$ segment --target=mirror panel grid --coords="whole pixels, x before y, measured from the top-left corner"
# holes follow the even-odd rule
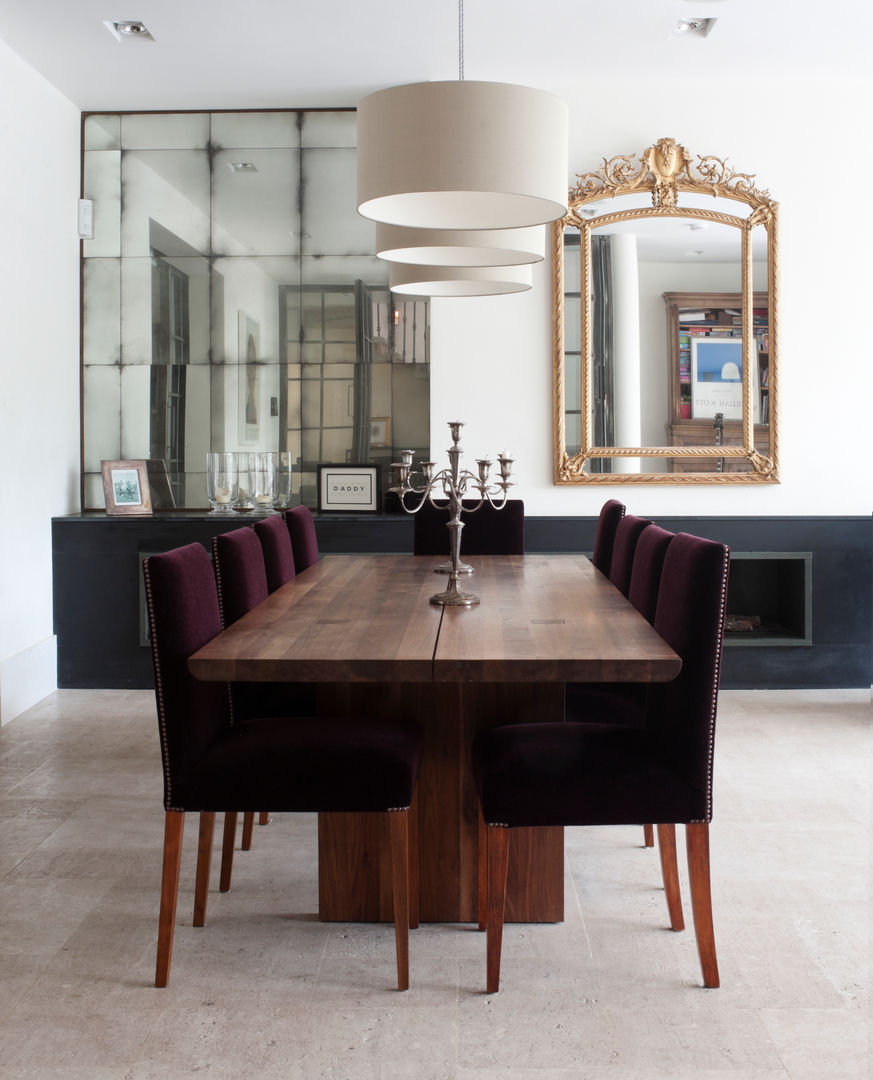
[[[260,112],[86,114],[83,119],[83,197],[94,200],[95,236],[82,242],[83,510],[104,508],[100,464],[103,459],[161,459],[166,468],[175,509],[207,509],[206,454],[214,451],[281,452],[291,460],[291,501],[316,506],[319,463],[376,464],[383,473],[384,490],[399,448],[426,458],[429,448],[429,302],[390,294],[386,264],[376,257],[374,227],[356,212],[356,116],[354,110],[269,110]]]
[[[735,173],[724,160],[708,154],[694,158],[672,139],[661,139],[636,158],[624,155],[603,161],[598,172],[581,174],[570,194],[568,215],[553,227],[554,298],[555,483],[778,483],[777,335],[776,278],[777,254],[777,205],[750,174]]]

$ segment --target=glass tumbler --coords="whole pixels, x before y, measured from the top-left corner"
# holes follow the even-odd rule
[[[239,493],[239,479],[236,455],[231,452],[207,452],[207,494],[212,513],[231,513]]]
[[[254,510],[266,513],[272,512],[275,498],[277,467],[276,454],[272,452],[257,452],[249,454],[249,498]]]

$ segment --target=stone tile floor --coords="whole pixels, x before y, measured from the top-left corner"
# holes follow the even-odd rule
[[[162,835],[161,777],[153,696],[149,691],[58,691],[0,730],[0,1077],[43,1080],[165,1080],[179,1077],[371,1080],[857,1080],[871,1076],[869,999],[871,903],[871,708],[869,692],[724,692],[721,696],[712,845],[714,904],[722,988],[702,990],[692,930],[669,931],[656,852],[643,849],[641,828],[568,829],[565,921],[558,926],[507,926],[500,994],[484,994],[484,937],[471,926],[424,925],[411,936],[412,990],[395,992],[392,927],[318,923],[314,817],[281,815],[256,833],[252,851],[236,855],[233,891],[220,896],[214,882],[206,928],[191,928],[196,819],[189,817],[170,987],[152,987]]]

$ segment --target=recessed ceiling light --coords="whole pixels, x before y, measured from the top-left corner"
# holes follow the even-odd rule
[[[104,24],[117,40],[128,39],[137,39],[155,41],[154,37],[143,22],[136,20],[120,20],[116,21],[104,20]]]
[[[235,173],[254,172],[258,171],[254,163],[247,161],[239,161],[237,162],[228,162],[227,165],[230,170]]]
[[[677,35],[689,37],[707,37],[712,30],[717,20],[714,18],[695,18],[691,19],[681,19],[677,21],[673,33]]]

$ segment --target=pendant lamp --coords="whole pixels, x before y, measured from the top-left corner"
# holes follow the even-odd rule
[[[568,190],[568,114],[566,104],[547,92],[510,84],[460,80],[418,83],[380,90],[364,98],[358,106],[358,210],[364,217],[394,225],[432,229],[486,230],[527,227],[552,221],[566,214]]]
[[[529,264],[543,261],[545,253],[545,227],[539,226],[517,229],[485,230],[451,230],[415,229],[381,223],[376,223],[376,255],[387,262],[417,265],[448,266],[503,266]]]
[[[389,274],[389,285],[392,292],[402,295],[440,297],[471,297],[517,293],[531,289],[531,269],[527,265],[488,267],[466,266],[431,266],[391,264]]]

